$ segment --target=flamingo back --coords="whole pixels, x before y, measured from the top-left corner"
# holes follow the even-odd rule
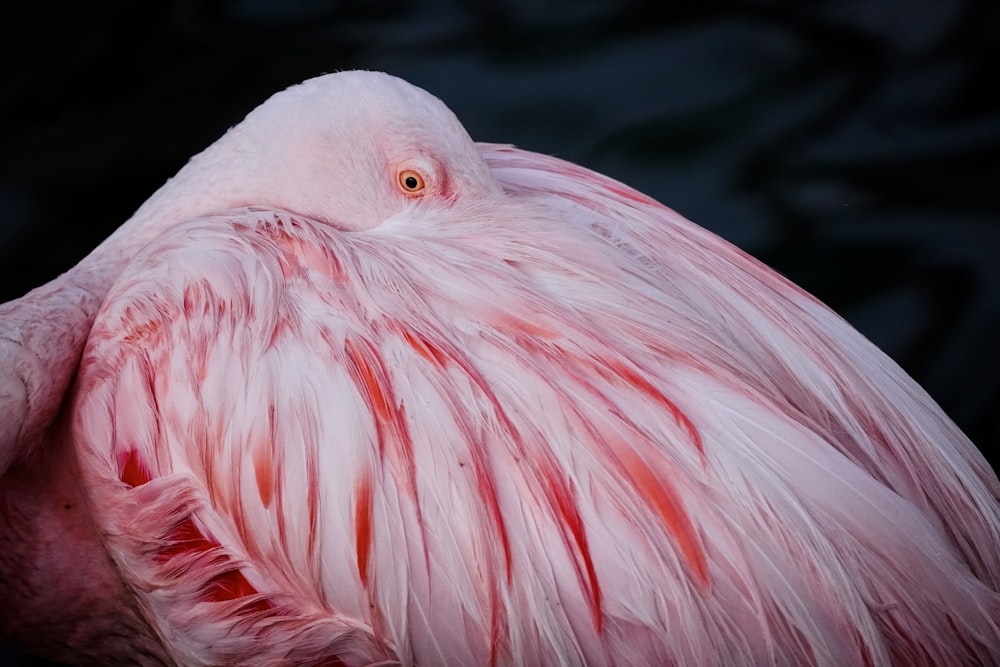
[[[503,191],[445,205],[418,201],[371,230],[345,232],[284,210],[242,209],[186,222],[164,232],[135,257],[98,314],[77,378],[71,433],[110,552],[162,640],[181,663],[667,665],[981,664],[1000,660],[1000,484],[972,444],[902,370],[824,305],[739,250],[633,189],[572,164],[504,146],[480,145]]]

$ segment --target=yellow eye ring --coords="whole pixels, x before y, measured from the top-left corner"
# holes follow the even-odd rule
[[[424,177],[416,171],[411,169],[406,169],[399,172],[398,179],[399,185],[406,194],[419,194],[423,192],[426,187],[426,183]]]

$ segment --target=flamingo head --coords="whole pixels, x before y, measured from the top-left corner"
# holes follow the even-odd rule
[[[341,72],[317,77],[273,95],[218,141],[194,158],[138,211],[134,219],[151,220],[153,234],[183,219],[238,207],[257,206],[287,210],[348,231],[371,229],[413,205],[451,202],[463,198],[501,191],[478,149],[454,114],[438,98],[396,77],[376,72]]]

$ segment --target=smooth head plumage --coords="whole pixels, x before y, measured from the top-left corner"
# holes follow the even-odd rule
[[[295,212],[346,230],[368,229],[382,223],[421,197],[440,198],[473,197],[498,190],[498,185],[460,122],[441,101],[426,92],[390,75],[374,72],[343,72],[314,78],[272,96],[189,164],[138,212],[137,218],[153,220],[157,231],[170,224],[195,216],[245,206],[265,206]],[[424,179],[424,189],[415,194],[400,188],[400,173],[411,169]]]

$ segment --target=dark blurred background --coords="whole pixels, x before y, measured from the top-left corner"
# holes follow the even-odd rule
[[[1000,4],[993,0],[793,0],[680,3],[600,0],[401,1],[234,0],[143,3],[122,0],[102,3],[43,3],[0,10],[0,289],[0,302],[13,298],[69,268],[95,246],[186,161],[273,92],[319,73],[354,68],[386,70],[431,91],[455,110],[473,137],[558,155],[623,180],[750,251],[831,305],[906,368],[992,459],[1000,436]],[[0,651],[0,664],[40,664]]]

